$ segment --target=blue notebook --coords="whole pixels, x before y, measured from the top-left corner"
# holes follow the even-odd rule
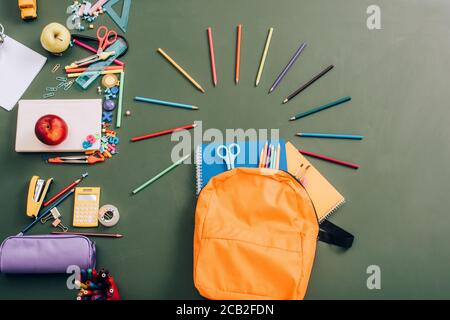
[[[217,155],[216,149],[220,144],[203,144],[196,147],[196,191],[198,195],[203,187],[207,184],[210,179],[215,176],[226,171],[227,166],[224,160]],[[240,152],[235,161],[235,167],[248,167],[257,168],[259,163],[259,159],[261,151],[264,147],[265,141],[247,141],[245,142],[236,142],[240,147]],[[280,152],[279,169],[282,170],[287,171],[287,162],[286,158],[285,141],[279,138],[278,142],[268,141],[276,145],[280,143]],[[230,143],[225,144],[229,146],[232,142]]]

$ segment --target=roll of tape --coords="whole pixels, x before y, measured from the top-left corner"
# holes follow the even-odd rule
[[[98,215],[98,219],[100,223],[104,226],[109,227],[115,226],[118,222],[120,218],[119,210],[114,206],[112,205],[103,205],[99,210]]]

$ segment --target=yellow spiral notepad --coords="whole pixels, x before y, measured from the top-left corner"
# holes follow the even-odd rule
[[[332,184],[328,182],[312,164],[298,151],[296,147],[289,142],[286,142],[286,154],[288,169],[289,172],[302,182],[311,199],[316,210],[319,221],[320,223],[336,211],[345,201],[344,197],[336,190]]]

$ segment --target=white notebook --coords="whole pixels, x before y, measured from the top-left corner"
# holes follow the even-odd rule
[[[9,111],[13,108],[45,64],[46,58],[36,52],[13,39],[7,36],[6,35],[4,43],[0,47],[0,106]]]

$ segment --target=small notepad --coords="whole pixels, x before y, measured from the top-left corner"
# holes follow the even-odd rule
[[[320,223],[336,211],[345,201],[345,199],[326,178],[322,176],[318,170],[288,141],[286,144],[286,154],[288,166],[288,172],[300,180],[308,193],[315,208]]]
[[[0,46],[0,106],[9,111],[13,108],[45,64],[46,58],[29,48],[18,42],[10,37],[6,36],[3,45]]]

